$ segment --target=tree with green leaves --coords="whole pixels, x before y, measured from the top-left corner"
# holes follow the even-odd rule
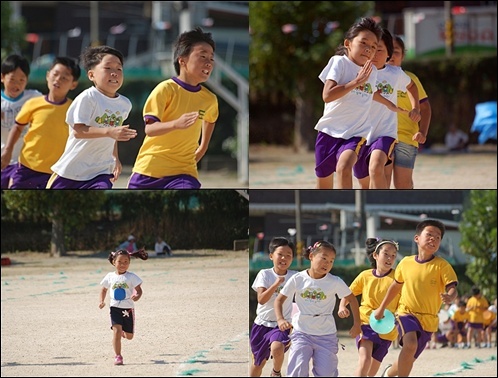
[[[2,61],[9,55],[15,53],[19,53],[26,44],[25,38],[26,28],[25,23],[23,19],[15,20],[12,17],[13,13],[11,1],[2,1],[1,4],[1,57]]]
[[[251,39],[249,64],[251,97],[260,101],[269,101],[280,98],[293,99],[296,109],[295,116],[294,147],[296,151],[314,150],[315,133],[314,127],[323,109],[322,92],[323,84],[317,77],[343,40],[345,33],[358,18],[370,15],[374,8],[374,2],[370,1],[355,2],[351,1],[284,1],[260,1],[249,3],[250,15],[250,27]]]
[[[465,272],[481,290],[482,294],[490,300],[496,298],[497,276],[497,190],[472,190],[470,193],[469,203],[466,207],[462,215],[462,220],[459,227],[462,237],[460,246],[463,252],[471,257],[470,261]]]
[[[59,257],[66,255],[65,244],[66,228],[73,228],[82,227],[93,219],[97,214],[105,200],[105,192],[96,190],[83,191],[69,190],[9,190],[2,193],[2,201],[7,211],[4,215],[2,211],[2,217],[6,216],[12,219],[19,218],[26,218],[36,220],[49,220],[52,224],[51,242],[50,248],[51,256]]]

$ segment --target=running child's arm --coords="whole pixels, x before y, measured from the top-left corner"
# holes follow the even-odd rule
[[[349,317],[350,313],[349,308],[348,310],[347,306],[349,303],[347,297],[343,297],[340,301],[338,311],[338,316],[341,318],[345,318]]]
[[[80,139],[90,139],[104,137],[109,137],[114,139],[118,141],[128,141],[133,138],[137,137],[137,131],[134,129],[130,129],[128,125],[119,126],[115,127],[104,127],[102,128],[90,126],[80,123],[76,123],[73,128],[73,134],[75,138]]]
[[[384,97],[377,91],[375,91],[373,96],[373,100],[378,102],[384,105],[391,111],[399,113],[408,113],[408,110],[403,109],[399,107]]]
[[[357,298],[355,297],[353,293],[352,293],[345,297],[344,297],[349,303],[353,317],[354,322],[353,325],[350,330],[349,333],[352,338],[356,338],[361,332],[361,320],[359,310],[359,306]]]
[[[285,279],[286,278],[282,276],[278,276],[274,283],[269,287],[268,288],[262,287],[258,287],[257,290],[257,300],[259,304],[264,304],[268,302],[279,286]]]
[[[141,286],[142,285],[139,285],[134,288],[136,293],[131,296],[131,299],[134,301],[138,301],[141,297],[143,293]]]
[[[118,152],[118,145],[117,140],[114,145],[113,155],[115,158],[115,165],[113,170],[113,174],[114,176],[111,180],[112,182],[116,182],[118,179],[122,171],[122,165],[119,159]]]
[[[107,288],[103,287],[102,286],[100,293],[100,302],[99,307],[101,310],[104,306],[105,308],[105,301],[107,290]]]
[[[9,133],[4,150],[1,155],[1,168],[2,170],[9,165],[12,155],[13,149],[16,143],[19,139],[21,135],[22,131],[26,125],[21,125],[16,122],[14,126]]]
[[[196,121],[199,115],[197,111],[194,112],[186,113],[179,118],[175,120],[163,122],[160,122],[150,118],[145,117],[146,126],[145,127],[145,132],[147,136],[160,136],[177,129],[185,129],[193,125]]]
[[[400,292],[403,285],[403,283],[398,283],[398,282],[393,280],[393,281],[388,289],[386,294],[378,309],[374,310],[374,315],[375,319],[379,320],[383,318],[384,311],[386,308],[394,299]]]
[[[450,304],[454,301],[458,294],[456,287],[456,285],[452,285],[452,286],[448,288],[446,293],[441,293],[440,296],[442,301],[446,304]]]
[[[199,162],[205,154],[207,152],[209,143],[213,133],[215,125],[215,123],[211,123],[203,120],[202,124],[202,128],[201,141],[199,145],[199,146],[195,152],[195,158],[196,162]]]
[[[431,106],[428,99],[425,101],[421,102],[420,105],[421,119],[419,123],[419,131],[412,136],[412,140],[416,141],[421,144],[425,143],[428,133],[429,126],[431,118],[432,112]]]
[[[278,326],[281,331],[285,331],[286,330],[292,328],[292,324],[287,321],[283,316],[283,304],[287,298],[286,296],[280,293],[279,293],[274,303],[274,309],[277,321]]]
[[[410,100],[412,106],[412,110],[408,113],[408,115],[411,120],[415,122],[419,122],[421,119],[420,107],[418,89],[413,80],[408,84],[407,88],[406,86],[408,96]]]

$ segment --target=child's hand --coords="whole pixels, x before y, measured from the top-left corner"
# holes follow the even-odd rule
[[[361,325],[358,323],[354,323],[352,327],[349,331],[349,334],[351,338],[356,338],[361,332]]]
[[[281,319],[277,321],[278,326],[281,331],[286,331],[284,330],[290,329],[292,328],[292,324],[284,319]]]
[[[366,83],[373,69],[373,65],[371,60],[368,60],[361,68],[356,78],[357,84],[357,85],[361,85]]]
[[[421,132],[416,132],[412,138],[412,140],[416,141],[421,144],[424,144],[426,140],[426,138]]]
[[[121,162],[117,159],[116,158],[115,166],[113,172],[114,177],[111,180],[113,183],[117,181],[122,171],[122,166]]]
[[[421,120],[421,115],[419,110],[417,109],[412,109],[408,114],[409,118],[414,122],[418,122],[417,123]]]
[[[131,129],[130,130],[129,125],[125,125],[116,127],[112,128],[109,128],[109,136],[118,141],[128,141],[133,138],[137,137],[137,132],[135,129]]]
[[[12,153],[9,153],[4,150],[1,155],[1,168],[2,170],[7,167],[11,159],[12,155]]]
[[[346,318],[350,316],[350,312],[347,307],[339,306],[338,312],[338,316],[341,318]]]
[[[103,309],[101,308],[105,307],[105,302],[101,302],[99,305],[99,309]]]
[[[132,295],[131,298],[134,301],[138,301],[140,299],[141,295],[141,294],[136,293]]]
[[[446,304],[451,304],[453,301],[453,299],[451,295],[447,293],[441,293],[440,296],[442,301]]]
[[[185,129],[193,125],[197,119],[199,115],[198,112],[189,112],[191,113],[186,113],[184,114],[179,118],[175,121],[175,129]]]
[[[275,281],[274,285],[278,285],[284,282],[285,280],[285,276],[278,276]]]

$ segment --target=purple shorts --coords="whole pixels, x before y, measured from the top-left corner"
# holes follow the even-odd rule
[[[397,327],[400,338],[399,344],[402,346],[403,344],[403,336],[407,333],[412,331],[416,332],[418,341],[418,346],[414,356],[416,359],[424,351],[427,343],[431,340],[432,332],[424,331],[419,321],[415,316],[411,315],[399,315],[398,320]]]
[[[372,342],[373,346],[372,356],[376,361],[382,362],[384,358],[387,354],[392,341],[380,338],[379,334],[372,330],[370,326],[366,324],[361,325],[362,334],[356,337],[356,345],[358,349],[361,340],[368,340]]]
[[[392,163],[392,154],[396,143],[396,139],[389,137],[380,137],[371,144],[360,150],[357,161],[353,167],[354,176],[359,179],[362,179],[369,176],[369,167],[370,159],[371,155],[374,150],[381,150],[387,155],[388,159],[385,165],[388,165]]]
[[[57,175],[53,181],[51,181],[49,189],[112,189],[113,184],[112,184],[111,180],[115,176],[112,174],[101,174],[90,180],[86,181],[80,181],[68,179]]]
[[[11,164],[4,168],[1,172],[1,189],[8,189],[10,180],[11,177],[18,166],[18,164]]]
[[[19,163],[16,170],[12,173],[12,183],[9,189],[45,189],[48,181],[52,174],[35,171]]]
[[[195,177],[188,175],[183,174],[174,176],[169,176],[160,178],[156,178],[144,175],[137,173],[132,173],[127,186],[128,189],[200,189],[201,184]]]
[[[477,329],[484,329],[484,324],[482,323],[473,323],[469,322],[468,324],[468,328]]]
[[[436,340],[438,343],[442,343],[445,344],[449,342],[449,341],[445,334],[438,332],[436,335]]]
[[[319,132],[315,143],[315,170],[316,176],[321,178],[330,176],[332,174],[336,171],[337,163],[342,152],[349,150],[353,150],[358,155],[366,140],[361,137],[353,137],[349,139],[334,138],[322,132]]]
[[[276,341],[283,343],[285,348],[284,351],[287,351],[290,346],[290,337],[289,339],[290,330],[282,331],[277,327],[272,328],[261,325],[253,324],[250,337],[250,344],[253,357],[253,365],[260,366],[264,360],[268,360],[270,356],[271,344]]]

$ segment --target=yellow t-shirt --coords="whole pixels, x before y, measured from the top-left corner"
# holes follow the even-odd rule
[[[194,125],[186,129],[175,130],[159,136],[146,136],[140,149],[132,171],[155,178],[185,174],[198,178],[197,165],[195,158],[195,152],[199,145],[203,121],[215,123],[218,117],[218,103],[216,95],[203,86],[193,87],[185,84],[181,85],[171,78],[158,84],[153,90],[145,103],[143,113],[144,117],[152,117],[160,122],[172,121],[189,112],[199,112],[199,116]]]
[[[353,281],[350,286],[350,289],[355,296],[361,295],[360,311],[361,323],[364,324],[369,324],[370,314],[381,305],[380,304],[385,296],[389,287],[394,279],[394,270],[392,270],[386,275],[381,277],[374,275],[374,269],[367,269],[369,270],[362,271]],[[393,341],[399,336],[396,327],[390,333],[379,335],[382,339]],[[395,314],[400,296],[398,295],[386,308]]]
[[[479,298],[473,296],[468,299],[467,304],[467,310],[469,314],[469,323],[484,323],[483,311],[486,311],[489,306],[489,303],[486,298],[482,296]]]
[[[419,131],[419,123],[411,120],[406,113],[398,113],[398,141],[401,142],[418,147],[418,142],[412,140],[413,135]],[[421,83],[416,75],[408,71],[404,71],[412,80],[417,87],[419,96],[419,104],[428,101],[428,97]],[[413,108],[407,93],[402,91],[398,90],[397,101],[398,101],[397,105],[402,108],[409,110]]]
[[[439,321],[438,314],[442,304],[440,294],[446,292],[446,286],[452,283],[457,283],[457,277],[455,272],[451,265],[445,260],[439,256],[435,256],[430,260],[423,262],[418,262],[415,256],[407,256],[402,259],[396,268],[395,275],[395,280],[400,283],[403,283],[398,309],[398,315],[414,315],[419,321],[424,331],[431,332],[437,332]]]
[[[47,100],[46,96],[40,96],[31,99],[26,102],[21,109],[16,118],[16,123],[23,125],[30,123],[29,129],[24,137],[24,145],[22,148],[19,160],[21,164],[35,171],[51,174],[52,172],[51,167],[60,157],[64,151],[69,134],[69,127],[65,121],[66,113],[73,100],[67,98],[61,103],[52,103]]]

